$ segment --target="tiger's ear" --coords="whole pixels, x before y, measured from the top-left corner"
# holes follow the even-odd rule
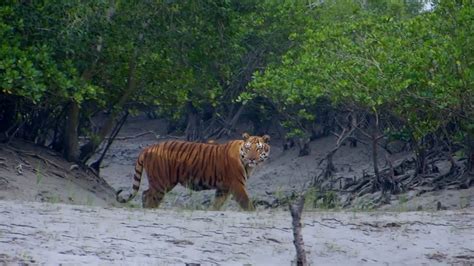
[[[268,143],[270,140],[270,136],[268,135],[263,135],[262,138],[265,143]]]
[[[249,134],[245,132],[246,133],[243,133],[242,137],[245,141],[249,139],[250,135]]]

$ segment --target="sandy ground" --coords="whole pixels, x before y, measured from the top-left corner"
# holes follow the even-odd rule
[[[33,145],[25,142],[15,141],[9,146],[0,143],[0,200],[34,201],[55,203],[62,202],[72,204],[76,204],[100,206],[109,206],[116,203],[114,197],[115,191],[104,180],[85,171],[74,164],[66,161],[58,154],[50,150]]]
[[[21,203],[0,201],[1,210],[0,223],[0,259],[6,263],[103,264],[136,264],[181,265],[185,263],[201,263],[205,265],[290,265],[294,257],[290,216],[287,212],[224,212],[145,210],[117,208],[105,208],[44,203]],[[303,217],[304,225],[303,232],[309,261],[314,265],[444,265],[448,264],[471,265],[474,261],[474,211],[444,211],[442,212],[371,213],[355,212],[306,212]]]

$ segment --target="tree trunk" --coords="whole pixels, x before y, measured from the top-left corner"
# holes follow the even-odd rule
[[[467,149],[469,149],[468,154],[469,158],[468,159],[468,163],[467,167],[468,171],[470,174],[474,174],[474,143],[471,141],[470,147]]]
[[[128,100],[132,96],[136,89],[136,66],[138,50],[136,48],[130,59],[129,64],[129,68],[127,81],[127,85],[123,93],[116,104],[112,107],[112,111],[110,115],[102,127],[98,132],[97,137],[91,138],[91,140],[81,148],[80,159],[83,162],[87,161],[92,155],[96,150],[105,137],[109,134],[113,127],[115,123],[115,119],[121,110],[123,106]]]
[[[242,104],[237,111],[233,116],[229,123],[228,123],[217,133],[216,138],[219,138],[225,135],[229,135],[231,132],[235,127],[245,107],[245,104]]]
[[[380,183],[381,179],[380,178],[380,174],[378,164],[378,156],[377,147],[378,139],[376,134],[374,130],[374,134],[372,136],[372,153],[373,165],[374,173],[376,177],[378,182]]]
[[[468,129],[466,145],[468,159],[467,162],[467,172],[474,175],[474,132],[471,131],[473,131],[472,128],[470,132]]]
[[[427,166],[426,161],[426,150],[423,148],[417,145],[416,152],[416,174],[420,174],[422,175],[426,173]]]
[[[79,119],[79,106],[76,101],[72,100],[68,106],[67,114],[65,126],[64,143],[64,149],[63,154],[65,158],[69,161],[73,162],[79,159],[78,129]]]
[[[298,138],[298,142],[299,152],[298,156],[300,157],[309,155],[311,153],[310,144],[309,146],[310,140],[311,139],[304,137],[300,137],[302,138]]]
[[[385,183],[382,176],[381,176],[378,165],[378,152],[377,148],[378,144],[378,140],[380,139],[379,133],[379,122],[378,115],[379,114],[375,113],[375,120],[373,125],[371,137],[372,147],[372,154],[373,164],[374,174],[376,178],[376,182],[374,182],[374,186],[375,185],[373,189],[376,190],[381,188],[383,194],[384,192],[385,194]]]
[[[7,141],[8,137],[9,129],[17,123],[17,104],[14,102],[20,102],[19,99],[14,99],[17,97],[4,95],[0,95],[0,142]]]
[[[198,112],[191,102],[188,102],[187,105],[188,113],[187,126],[185,130],[186,140],[189,141],[198,141],[202,139],[202,133],[200,127],[199,117]]]
[[[333,175],[337,170],[334,165],[333,160],[333,156],[337,150],[336,148],[329,153],[328,154],[326,158],[327,162],[324,176],[325,178],[332,177]]]
[[[239,108],[236,113],[232,118],[229,124],[229,130],[232,130],[236,125],[245,107],[245,104],[242,104]]]

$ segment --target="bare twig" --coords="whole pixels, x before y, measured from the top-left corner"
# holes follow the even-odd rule
[[[304,249],[304,245],[303,238],[301,232],[301,216],[303,209],[305,199],[304,196],[300,196],[300,197],[295,204],[290,204],[290,211],[292,218],[292,223],[294,239],[293,243],[294,243],[296,250],[297,266],[303,266],[307,265],[306,254]]]
[[[348,138],[353,137],[353,133],[360,123],[357,120],[354,113],[349,113],[345,118],[347,121],[352,115],[352,119],[350,127],[345,126],[336,119],[335,120],[338,125],[342,128],[342,132],[338,134],[334,132],[332,132],[337,138],[335,147],[330,151],[319,161],[318,166],[319,166],[326,160],[327,164],[325,170],[322,171],[320,175],[314,177],[312,183],[313,181],[313,187],[317,185],[320,178],[326,178],[332,175],[335,170],[336,170],[333,164],[332,159],[334,155]]]
[[[155,138],[158,138],[157,134],[155,132],[151,131],[146,131],[148,132],[143,132],[132,136],[118,137],[113,138],[116,140],[124,140],[133,139],[144,136],[150,134],[154,135]],[[110,137],[108,137],[105,139],[110,139]]]
[[[8,140],[7,143],[6,141],[7,145],[9,145],[20,129],[24,126],[25,122],[26,121],[22,121],[18,127],[14,130],[12,134],[8,136]]]

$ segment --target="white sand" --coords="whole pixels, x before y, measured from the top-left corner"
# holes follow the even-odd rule
[[[295,250],[292,242],[291,219],[288,212],[256,212],[250,213],[234,212],[176,211],[92,207],[88,206],[42,203],[26,203],[0,200],[0,260],[7,263],[86,264],[130,264],[181,265],[192,262],[207,265],[289,265],[294,259]],[[442,265],[454,263],[474,263],[474,211],[462,211],[388,213],[312,212],[304,213],[304,239],[309,260],[314,265]]]

